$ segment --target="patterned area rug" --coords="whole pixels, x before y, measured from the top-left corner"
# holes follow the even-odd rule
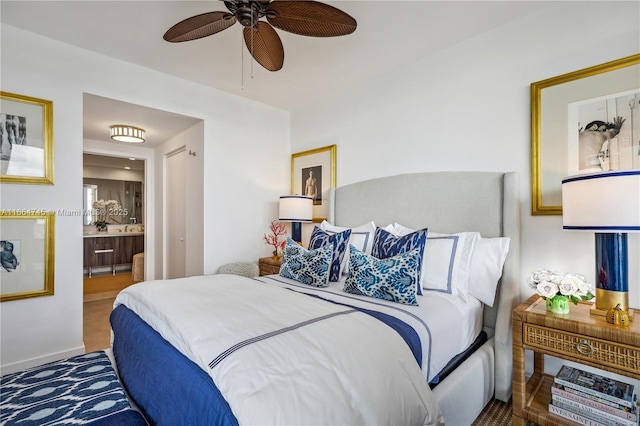
[[[492,399],[473,423],[472,426],[493,426],[512,425],[512,403],[511,399],[506,403],[499,400]]]

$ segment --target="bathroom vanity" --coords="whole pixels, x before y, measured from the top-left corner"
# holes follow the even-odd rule
[[[84,268],[88,269],[89,278],[91,278],[93,268],[102,267],[111,267],[112,273],[115,274],[116,267],[122,265],[130,265],[133,261],[133,255],[139,253],[144,252],[144,232],[116,232],[89,234],[84,235]]]

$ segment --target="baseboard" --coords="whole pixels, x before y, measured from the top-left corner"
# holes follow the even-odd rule
[[[86,353],[85,352],[85,348],[84,345],[73,349],[50,354],[44,356],[8,364],[0,365],[0,376],[13,373],[62,359]]]

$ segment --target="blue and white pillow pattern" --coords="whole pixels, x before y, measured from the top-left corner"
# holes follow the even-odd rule
[[[426,247],[428,230],[427,228],[413,232],[403,236],[397,236],[381,228],[377,228],[375,235],[371,254],[376,258],[382,259],[411,251],[417,248],[419,257],[418,262],[418,271],[422,271],[422,266],[425,248]],[[416,283],[416,291],[418,295],[422,295],[422,284],[419,273]]]
[[[283,257],[280,271],[280,275],[286,278],[292,279],[302,283],[317,287],[328,287],[330,266],[333,259],[333,245],[327,244],[315,250],[307,250],[288,237],[283,252]]]
[[[374,222],[369,222],[357,227],[342,227],[333,225],[325,220],[320,224],[320,229],[330,234],[339,233],[351,228],[351,234],[348,243],[355,246],[359,250],[367,254],[371,254],[371,252],[376,226]],[[346,275],[348,271],[348,264],[349,252],[347,249],[341,265],[341,274]]]
[[[393,256],[382,259],[378,259],[360,251],[350,244],[349,272],[345,282],[344,291],[353,294],[362,295],[414,306],[418,305],[416,294],[418,278],[420,269],[419,265],[421,257],[419,248]]]
[[[350,228],[340,233],[330,234],[315,226],[308,245],[309,250],[314,250],[324,246],[325,245],[331,245],[333,248],[333,258],[331,265],[329,276],[329,280],[333,282],[341,280],[340,279],[341,264],[346,252],[349,239],[351,234]]]

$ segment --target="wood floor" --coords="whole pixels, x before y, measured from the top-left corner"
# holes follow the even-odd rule
[[[130,271],[112,275],[94,275],[92,278],[84,277],[84,302],[83,325],[83,336],[86,353],[107,348],[111,346],[111,332],[109,320],[109,316],[112,310],[114,301],[118,292],[133,283]]]

